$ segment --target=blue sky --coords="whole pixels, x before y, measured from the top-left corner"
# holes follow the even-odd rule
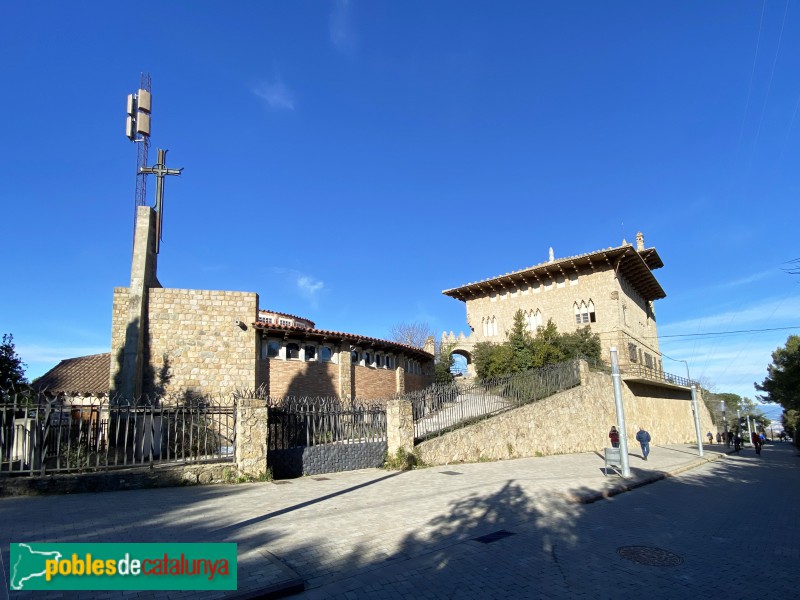
[[[0,332],[10,332],[32,378],[64,358],[109,350],[112,288],[129,284],[136,149],[123,135],[125,95],[137,89],[141,70],[152,74],[153,108],[152,164],[156,147],[169,148],[168,165],[186,169],[168,182],[159,278],[167,287],[256,291],[264,307],[309,317],[320,327],[386,338],[394,323],[426,320],[437,332],[466,329],[464,304],[441,295],[441,290],[540,263],[552,245],[557,258],[617,245],[641,231],[666,262],[657,275],[668,296],[655,304],[664,353],[689,362],[692,374],[721,390],[754,397],[753,381],[763,379],[770,356],[799,326],[798,277],[786,274],[787,262],[800,256],[795,234],[800,183],[800,4],[783,2],[351,2],[4,2],[0,38],[3,60],[3,142],[0,146],[2,227],[6,258],[0,267]],[[666,337],[773,328],[791,329],[720,336]],[[685,366],[665,360],[665,369],[682,375]]]

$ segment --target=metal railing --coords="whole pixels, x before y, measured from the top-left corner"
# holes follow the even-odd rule
[[[345,402],[335,397],[303,397],[299,398],[268,398],[268,450],[274,450],[330,444],[350,444],[385,441],[387,428],[385,407],[375,404],[364,403],[357,401]]]
[[[580,385],[579,361],[575,360],[508,376],[476,382],[468,385],[458,384],[436,384],[418,392],[405,394],[401,397],[412,402],[415,442],[421,441],[542,399],[564,390]]]
[[[0,475],[17,474],[40,475],[57,472],[91,471],[166,463],[179,463],[228,460],[234,459],[235,407],[215,404],[205,400],[196,400],[180,405],[116,405],[102,400],[83,404],[57,401],[17,394],[6,394],[0,405]]]
[[[639,364],[629,364],[620,367],[620,373],[624,376],[635,376],[657,382],[662,382],[685,387],[690,388],[695,382],[687,378],[665,372],[654,368]]]

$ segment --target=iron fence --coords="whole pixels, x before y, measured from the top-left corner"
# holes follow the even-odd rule
[[[620,368],[621,374],[625,376],[633,376],[653,381],[667,383],[688,388],[697,383],[682,376],[667,373],[658,369],[639,364],[630,364]]]
[[[386,410],[383,406],[355,401],[349,402],[333,397],[303,397],[301,398],[267,398],[268,412],[268,450],[274,450],[330,444],[341,444],[386,441]]]
[[[414,420],[414,436],[417,443],[424,440],[550,396],[558,392],[580,385],[579,362],[576,360],[499,378],[489,379],[466,385],[459,382],[451,384],[435,384],[423,390],[403,395],[403,399],[411,400]]]
[[[179,405],[149,405],[145,404],[119,405],[97,400],[84,403],[53,400],[21,394],[5,394],[0,403],[0,475],[87,471],[158,464],[229,460],[234,459],[235,407],[213,403],[206,399],[189,401]]]

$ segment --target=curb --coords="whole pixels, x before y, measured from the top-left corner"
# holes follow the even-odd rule
[[[669,471],[658,472],[635,480],[627,481],[622,482],[609,489],[580,495],[570,494],[563,494],[568,501],[578,504],[590,504],[602,500],[607,499],[662,480],[673,477],[700,466],[717,461],[731,452],[727,452],[724,454],[716,454],[708,458],[699,458],[688,463],[674,468]]]

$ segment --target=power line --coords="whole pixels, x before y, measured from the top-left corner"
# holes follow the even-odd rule
[[[767,332],[787,330],[800,329],[800,325],[784,327],[727,331],[717,332],[710,332],[653,336],[636,336],[640,339],[660,339],[675,338],[698,337],[710,337],[754,333]],[[600,333],[600,337],[606,336],[614,336],[617,332]]]

